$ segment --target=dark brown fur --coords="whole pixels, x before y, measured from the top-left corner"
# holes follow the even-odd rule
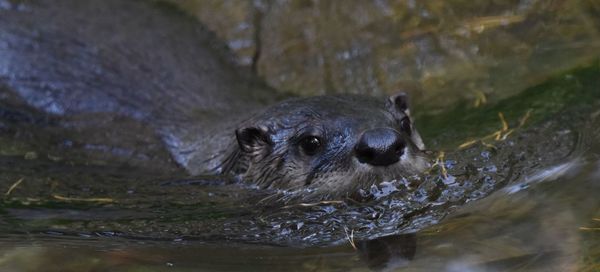
[[[168,6],[151,1],[133,0],[33,0],[9,2],[9,6],[0,8],[0,97],[3,107],[19,109],[33,109],[40,120],[52,120],[36,127],[59,127],[58,142],[73,141],[81,148],[94,147],[94,152],[118,153],[113,157],[126,156],[123,160],[153,167],[166,161],[148,160],[163,151],[154,148],[159,144],[169,151],[172,159],[191,174],[232,174],[262,187],[304,191],[308,195],[342,195],[353,189],[377,181],[400,178],[420,171],[426,164],[420,154],[423,144],[413,125],[407,131],[398,124],[402,118],[409,117],[405,96],[394,96],[388,101],[362,96],[331,96],[289,100],[278,104],[274,92],[252,76],[235,65],[222,45],[198,22]],[[363,131],[377,127],[389,127],[401,133],[408,143],[405,154],[398,163],[385,167],[373,167],[357,162],[352,150]],[[323,138],[323,151],[308,157],[298,147],[298,141],[307,133],[317,133]]]

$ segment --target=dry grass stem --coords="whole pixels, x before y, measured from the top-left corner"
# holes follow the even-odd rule
[[[488,135],[472,140],[466,142],[459,145],[458,150],[467,148],[477,143],[480,143],[489,148],[496,149],[494,145],[486,142],[487,140],[502,141],[506,140],[515,130],[522,127],[531,116],[531,108],[519,119],[519,123],[517,127],[511,129],[508,124],[503,113],[498,111],[498,115],[502,128],[496,131],[495,131]]]
[[[77,202],[90,202],[107,203],[111,203],[116,202],[114,199],[110,198],[82,198],[70,197],[66,197],[54,194],[52,197],[58,200],[72,202],[70,201]]]
[[[600,227],[579,227],[579,230],[590,231],[600,231]]]
[[[350,232],[350,234],[348,234],[348,228],[344,227],[344,231],[347,239],[354,250],[358,250],[357,249],[354,239],[354,232],[353,228]]]
[[[25,178],[21,178],[18,180],[10,186],[10,188],[6,191],[5,196],[5,197],[9,196],[14,189],[19,186],[24,179]]]
[[[301,203],[292,205],[288,205],[281,208],[284,209],[286,209],[296,207],[309,207],[321,205],[337,204],[341,204],[345,202],[344,201],[336,200],[332,200],[330,201],[321,201],[313,203]]]

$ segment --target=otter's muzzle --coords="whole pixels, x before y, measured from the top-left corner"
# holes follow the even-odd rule
[[[390,128],[376,128],[364,132],[356,145],[354,149],[355,155],[360,162],[369,164],[375,166],[387,166],[398,162],[403,153],[406,146],[406,142],[403,138],[397,131]]]

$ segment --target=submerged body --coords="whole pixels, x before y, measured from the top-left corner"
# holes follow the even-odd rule
[[[121,142],[168,143],[170,152],[178,164],[190,169],[199,168],[191,163],[193,157],[207,157],[223,143],[212,136],[215,131],[224,131],[228,123],[221,120],[253,111],[276,101],[270,90],[250,75],[235,67],[225,47],[207,30],[193,19],[164,4],[148,1],[93,0],[89,1],[62,0],[58,1],[18,1],[7,7],[0,8],[0,87],[4,104],[33,107],[46,116],[59,117],[64,126],[81,128],[90,125],[90,131],[99,123],[110,123],[115,129],[102,132],[114,134],[102,139],[87,138],[79,140],[97,145],[117,139],[109,144],[126,150],[128,146],[119,146]],[[127,130],[132,122],[148,128],[144,132]],[[156,135],[150,139],[147,131],[154,131]],[[77,116],[85,116],[72,123]],[[144,149],[143,145],[134,149]]]
[[[21,121],[10,119],[14,112],[26,112],[45,122],[34,123],[33,127],[60,127],[68,132],[60,135],[58,142],[77,140],[83,148],[102,147],[109,153],[120,150],[119,156],[126,156],[125,161],[140,161],[144,167],[169,163],[165,156],[156,156],[156,149],[164,149],[175,162],[191,174],[231,174],[266,188],[307,189],[320,195],[343,195],[354,189],[370,185],[374,180],[395,179],[421,171],[427,164],[420,154],[424,146],[410,118],[405,95],[396,95],[387,100],[358,96],[330,96],[282,101],[266,85],[235,66],[227,52],[201,24],[166,5],[154,2],[109,0],[83,1],[74,0],[44,1],[16,2],[0,9],[0,101],[3,107],[4,133],[15,133],[10,127]],[[149,152],[147,146],[157,147]]]

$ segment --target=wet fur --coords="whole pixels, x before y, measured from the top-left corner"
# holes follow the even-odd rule
[[[421,150],[422,140],[412,125],[413,132],[402,132],[407,141],[407,147],[399,162],[387,167],[375,167],[361,163],[354,157],[353,148],[362,130],[369,127],[367,123],[397,128],[397,121],[408,115],[408,108],[399,111],[388,103],[371,98],[348,96],[346,97],[323,97],[320,101],[300,99],[276,107],[245,122],[238,132],[238,145],[230,151],[231,155],[224,165],[226,170],[237,175],[241,179],[263,188],[280,189],[283,194],[289,195],[298,194],[304,199],[327,199],[344,197],[360,189],[365,189],[376,183],[398,179],[419,173],[427,167],[428,160]],[[297,144],[298,139],[306,129],[318,129],[327,141],[328,148],[313,157],[302,155]],[[344,111],[349,109],[364,113],[366,118],[345,128],[344,117]],[[338,109],[341,113],[337,116],[328,116],[319,107],[329,104],[339,105]],[[244,126],[249,127],[251,135],[241,135]],[[246,137],[241,142],[239,137]]]

